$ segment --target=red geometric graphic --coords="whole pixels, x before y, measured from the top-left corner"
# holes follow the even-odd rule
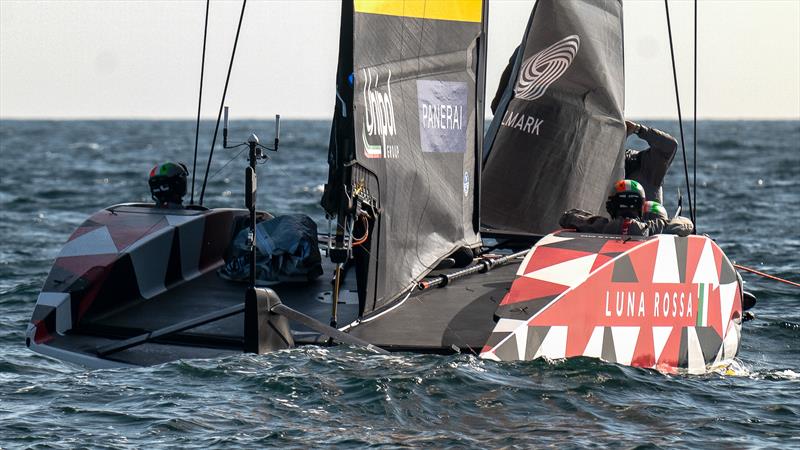
[[[703,236],[678,237],[670,235],[658,235],[646,240],[623,242],[617,237],[558,232],[559,240],[545,238],[548,251],[541,254],[547,259],[538,262],[539,253],[543,248],[535,246],[528,265],[557,280],[562,276],[546,270],[556,261],[563,262],[566,258],[556,255],[586,255],[580,249],[582,243],[597,250],[597,239],[609,239],[598,253],[612,253],[608,255],[598,254],[589,273],[570,283],[573,287],[558,293],[558,284],[518,277],[502,304],[528,301],[548,295],[560,295],[542,309],[532,309],[525,326],[520,326],[497,344],[482,353],[484,357],[499,359],[497,349],[504,348],[502,354],[508,357],[518,354],[562,357],[587,356],[606,357],[615,362],[641,367],[655,367],[665,371],[684,369],[697,373],[705,372],[708,359],[720,353],[725,330],[730,326],[741,327],[741,285],[730,276],[734,269],[714,242]],[[537,348],[513,351],[516,345],[538,345]],[[531,326],[536,328],[538,335],[530,339],[526,336]],[[698,276],[698,284],[692,282],[698,269],[702,271]],[[732,311],[725,321],[722,316],[728,308]],[[543,331],[557,329],[555,333]]]

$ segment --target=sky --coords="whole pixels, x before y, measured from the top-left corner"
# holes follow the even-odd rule
[[[0,118],[93,118],[190,119],[196,116],[205,8],[205,1],[30,1],[0,0]],[[800,119],[800,0],[698,0],[698,117],[710,119]],[[340,2],[333,0],[249,0],[227,97],[234,118],[269,118],[279,113],[286,118],[329,119],[332,115],[339,26]],[[629,0],[625,1],[626,116],[632,119],[677,118],[677,113],[663,0]],[[211,4],[202,117],[216,117],[241,4],[232,0],[213,0]],[[510,53],[520,41],[534,1],[530,0],[490,0],[487,97],[491,98]],[[692,1],[669,0],[684,118],[692,115]]]

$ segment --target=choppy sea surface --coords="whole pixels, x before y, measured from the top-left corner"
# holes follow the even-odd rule
[[[39,290],[59,249],[73,230],[90,213],[117,202],[150,200],[146,182],[149,169],[159,161],[180,160],[192,165],[194,123],[190,121],[0,121],[0,448],[299,447],[578,447],[599,446],[688,447],[800,447],[800,289],[745,274],[746,288],[757,296],[756,319],[745,324],[736,375],[674,376],[590,360],[497,363],[466,355],[440,356],[405,354],[382,356],[348,347],[309,347],[262,356],[244,355],[218,360],[186,360],[148,368],[117,370],[89,370],[33,353],[25,348],[25,330]],[[800,122],[702,122],[698,129],[698,229],[714,237],[733,261],[798,282],[800,275]],[[288,121],[283,124],[281,148],[259,172],[259,206],[281,213],[300,212],[313,216],[327,230],[318,204],[327,173],[326,158],[329,123],[320,121]],[[205,200],[207,206],[242,206],[244,154],[216,149]],[[683,164],[679,153],[665,183],[665,202],[672,212],[679,187],[683,186]],[[238,122],[230,135],[244,141],[251,130],[270,141],[271,122]],[[202,124],[198,188],[210,145],[212,123]],[[679,136],[676,122],[647,123]]]

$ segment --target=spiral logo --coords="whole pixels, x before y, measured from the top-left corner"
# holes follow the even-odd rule
[[[571,35],[546,48],[524,61],[521,67],[517,83],[514,89],[515,97],[530,101],[537,99],[543,96],[550,85],[561,77],[571,64],[577,53],[580,45],[580,38],[576,35]]]

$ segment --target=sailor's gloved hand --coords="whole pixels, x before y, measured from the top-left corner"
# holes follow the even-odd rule
[[[638,134],[642,127],[641,125],[631,121],[626,120],[625,122],[626,128],[626,136],[629,136],[633,134]]]
[[[667,223],[664,229],[664,233],[669,234],[675,234],[684,237],[690,235],[693,229],[693,224],[690,219],[680,216],[676,216]]]
[[[600,218],[589,212],[579,209],[571,209],[563,213],[559,221],[560,226],[566,229],[576,229],[580,230],[584,225],[592,223]]]

